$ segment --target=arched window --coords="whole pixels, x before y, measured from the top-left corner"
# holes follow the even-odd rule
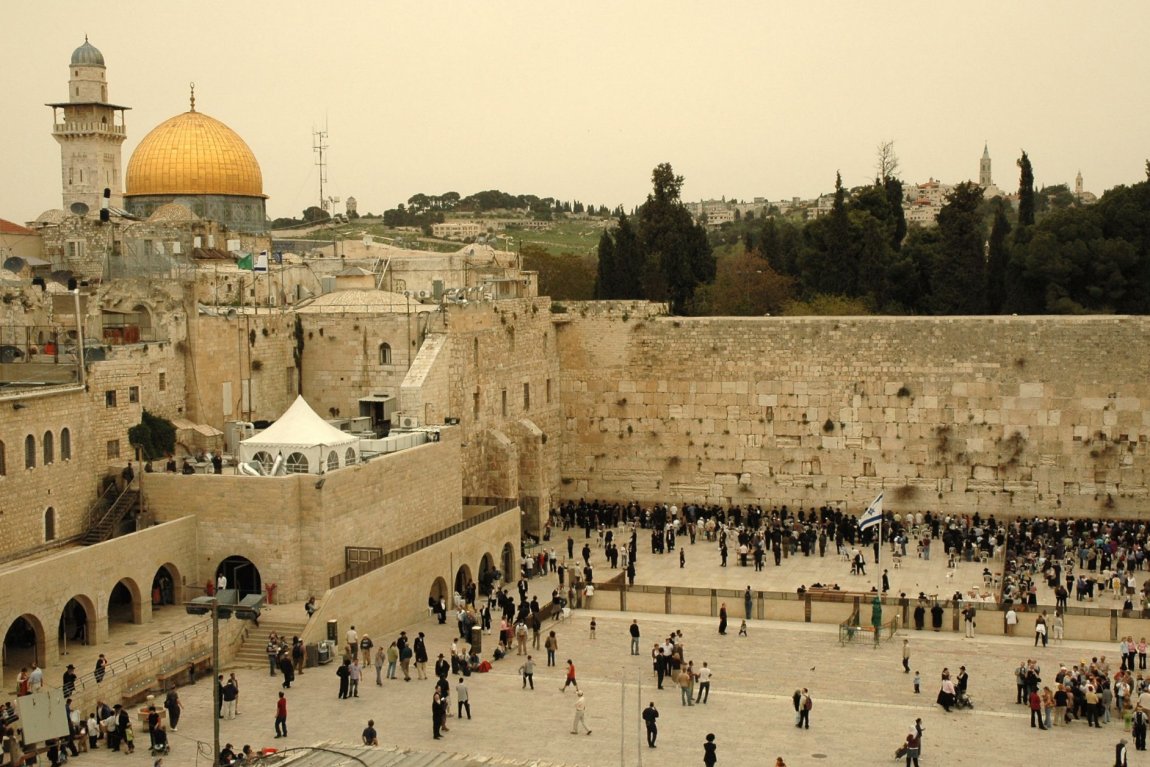
[[[25,441],[25,461],[26,469],[36,468],[36,447],[34,435],[27,435]]]
[[[392,364],[392,351],[390,345],[387,343],[381,343],[379,347],[379,365],[388,365]]]
[[[327,471],[333,471],[339,468],[339,459],[338,452],[333,450],[329,454],[327,458]]]
[[[349,447],[346,451],[345,456],[345,466],[350,466],[356,464],[357,458],[354,449]]]
[[[273,457],[268,452],[260,451],[253,456],[253,459],[260,464],[265,474],[270,474],[274,461]]]
[[[303,453],[293,452],[287,458],[285,464],[286,473],[308,473],[309,469],[309,463],[307,458]]]
[[[56,514],[53,507],[48,507],[44,514],[44,542],[52,542],[56,537]]]
[[[66,427],[61,430],[60,441],[61,439],[60,452],[61,460],[66,461],[71,459],[71,448],[70,429]]]
[[[42,442],[43,454],[43,463],[46,467],[54,462],[54,439],[51,431],[45,431]]]

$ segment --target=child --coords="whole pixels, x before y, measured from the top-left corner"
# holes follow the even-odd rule
[[[715,736],[712,732],[706,735],[704,747],[704,765],[707,767],[713,767],[717,762],[717,757],[716,753],[717,747],[715,743]]]
[[[680,547],[679,565],[682,570],[685,566],[685,550]]]
[[[597,624],[596,622],[596,618],[593,617],[590,622],[590,639],[593,640],[596,638],[596,628]]]
[[[741,623],[738,633],[739,636],[746,637],[748,636],[747,631],[747,626],[745,618]]]
[[[917,669],[914,673],[913,684],[915,694],[920,694],[920,675]]]

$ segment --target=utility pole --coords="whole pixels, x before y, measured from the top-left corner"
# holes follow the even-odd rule
[[[219,677],[220,673],[219,644],[219,600],[217,596],[212,601],[212,621],[213,653],[212,657],[213,671],[212,681],[214,706],[210,716],[213,723],[213,743],[214,751],[212,759],[212,765],[218,764],[221,749],[220,744],[220,711],[222,703],[220,695]]]

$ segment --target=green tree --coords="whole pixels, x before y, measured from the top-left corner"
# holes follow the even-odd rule
[[[595,288],[595,298],[603,300],[618,298],[615,292],[620,286],[617,262],[615,256],[614,241],[608,231],[604,230],[601,235],[598,246],[597,274]]]
[[[696,287],[715,279],[716,263],[705,229],[694,221],[679,198],[684,177],[675,175],[670,163],[661,163],[652,172],[652,191],[639,211],[639,238],[646,267],[642,286],[647,299],[669,302],[672,313],[682,314],[688,311]]]
[[[521,256],[524,268],[538,273],[538,294],[549,296],[555,300],[590,300],[595,296],[596,270],[589,257],[570,254],[555,255],[538,245],[528,244],[521,247]]]
[[[132,446],[139,448],[143,459],[148,460],[153,460],[175,453],[176,430],[174,424],[167,419],[153,414],[145,409],[142,414],[140,423],[129,428],[128,433],[129,441]]]
[[[948,196],[938,218],[940,241],[938,257],[931,274],[931,288],[934,313],[946,315],[965,314],[969,315],[985,313],[985,265],[981,219],[978,212],[982,197],[982,189],[972,181],[959,184]]]
[[[1002,313],[1006,304],[1007,282],[1007,268],[1009,257],[1009,244],[1008,239],[1011,229],[1006,213],[1006,203],[1000,196],[994,199],[994,216],[989,238],[986,270],[987,278],[986,292],[987,310],[991,313]]]
[[[1032,226],[1035,222],[1035,196],[1033,170],[1027,154],[1024,150],[1017,163],[1020,170],[1018,215],[1018,232],[1022,233],[1026,228]]]
[[[793,279],[775,272],[761,255],[755,252],[741,252],[718,260],[716,277],[713,283],[702,286],[695,292],[696,313],[719,316],[758,316],[781,313],[786,302],[792,299]]]

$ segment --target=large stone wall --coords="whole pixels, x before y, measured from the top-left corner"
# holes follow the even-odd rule
[[[404,384],[401,403],[405,409],[419,407],[430,417],[458,418],[462,429],[464,494],[479,496],[504,496],[508,494],[507,477],[519,478],[509,486],[527,513],[524,528],[537,530],[559,479],[558,449],[554,440],[560,433],[559,362],[550,299],[536,298],[451,306],[446,315],[447,336],[442,347],[434,347],[435,359],[423,361]]]
[[[1135,514],[1150,511],[1147,490],[1150,448],[1150,317],[848,318],[657,318],[618,308],[591,305],[558,326],[563,409],[561,496],[808,506],[831,502],[859,511],[882,489],[887,508],[1021,514]]]
[[[190,367],[187,394],[189,416],[192,420],[221,428],[225,421],[275,420],[288,408],[298,394],[298,379],[294,355],[295,314],[265,309],[259,312],[220,317],[203,315],[194,316],[190,322],[187,353]],[[250,398],[246,402],[243,393],[250,380]]]
[[[298,600],[327,591],[329,577],[345,570],[345,546],[378,547],[388,552],[463,520],[458,429],[443,428],[440,441],[375,458],[370,461],[317,476],[251,477],[239,474],[207,475],[149,474],[140,479],[147,508],[159,522],[195,513],[199,528],[199,557],[193,583],[204,583],[215,575],[217,565],[228,556],[239,555],[253,561],[264,583],[276,583],[285,600]]]

